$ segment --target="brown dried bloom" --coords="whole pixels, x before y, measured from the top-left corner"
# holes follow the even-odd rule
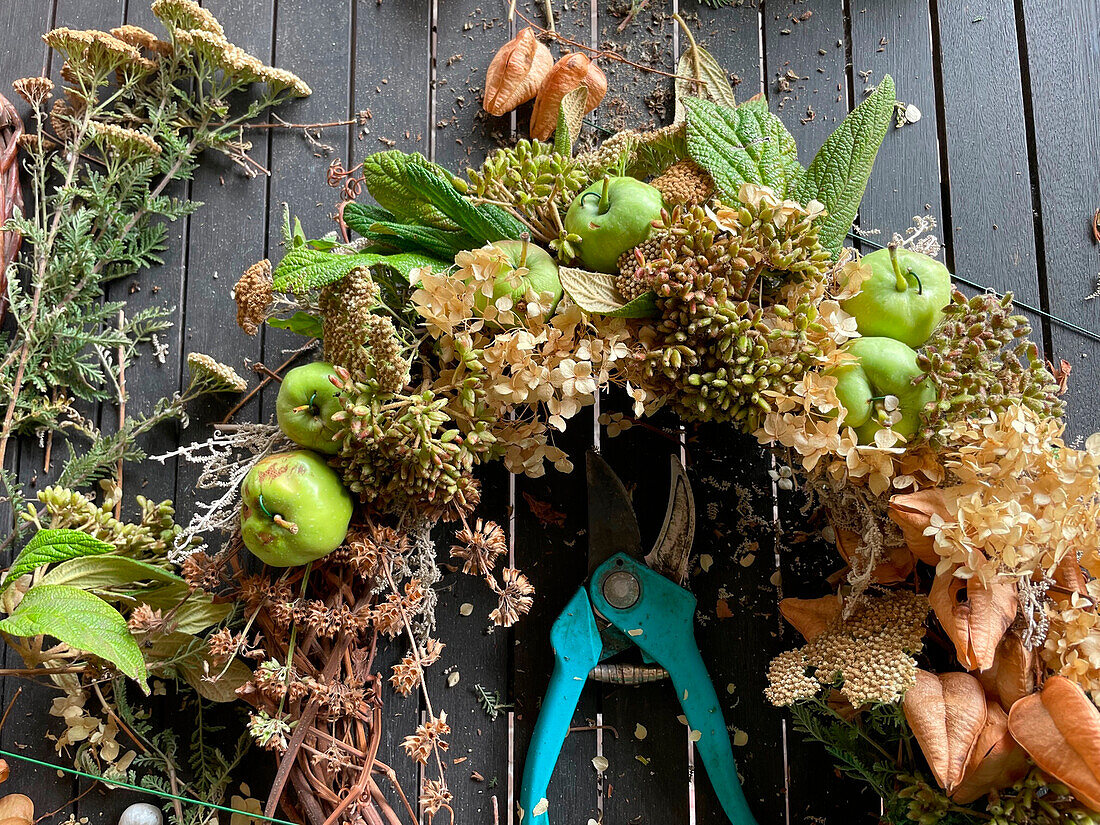
[[[423,676],[423,669],[437,662],[441,655],[445,644],[435,639],[427,639],[420,652],[419,662],[415,651],[405,655],[400,663],[393,666],[393,671],[390,680],[396,691],[402,695],[408,695],[421,684]]]
[[[487,576],[493,571],[498,557],[507,551],[507,540],[503,530],[494,522],[478,519],[473,529],[466,523],[456,534],[457,544],[451,546],[451,556],[463,561],[463,573],[471,575]]]
[[[233,290],[233,297],[237,305],[237,323],[243,331],[250,335],[255,335],[259,327],[267,318],[267,312],[273,301],[272,268],[270,260],[264,259],[250,266],[236,283]]]
[[[410,758],[422,764],[426,762],[434,750],[446,751],[450,745],[441,737],[450,734],[450,728],[446,721],[446,713],[441,711],[439,716],[419,725],[415,733],[406,737],[402,744]]]
[[[442,809],[450,810],[450,802],[454,798],[442,780],[425,779],[420,799],[421,806],[429,820]]]
[[[146,604],[140,604],[132,611],[127,624],[132,634],[162,634],[168,632],[168,625],[165,618],[160,609],[154,609]]]
[[[505,627],[511,627],[524,615],[529,612],[533,604],[534,588],[526,577],[519,570],[512,568],[504,568],[502,572],[504,587],[497,589],[499,599],[498,607],[490,613],[491,620],[497,625]]]
[[[895,703],[914,682],[917,670],[913,655],[921,650],[929,604],[924,596],[906,591],[896,591],[883,596],[863,597],[845,618],[842,612],[804,647],[777,656],[769,666],[766,696],[775,706],[786,706],[815,696],[825,687],[841,682],[840,692],[857,708],[868,702]]]
[[[51,97],[54,86],[53,82],[47,77],[33,76],[18,79],[13,82],[13,89],[33,107],[38,108]]]
[[[221,583],[220,570],[215,559],[203,551],[198,551],[188,556],[183,562],[181,572],[183,577],[191,587],[202,590],[212,591],[218,588]]]
[[[210,657],[214,666],[223,666],[231,657],[235,656],[242,643],[242,638],[227,628],[223,627],[209,636],[208,643]]]
[[[170,43],[159,39],[156,35],[139,26],[133,25],[124,25],[110,30],[110,34],[120,40],[134,47],[162,56],[169,56],[172,52],[172,47]]]

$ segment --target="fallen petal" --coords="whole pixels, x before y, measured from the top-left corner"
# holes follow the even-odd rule
[[[936,565],[940,559],[934,548],[934,537],[924,535],[924,530],[928,527],[933,513],[945,519],[949,517],[947,498],[942,488],[933,488],[912,493],[891,496],[888,507],[888,515],[901,529],[910,550],[917,558],[931,565]]]
[[[781,615],[808,641],[818,636],[840,612],[841,602],[836,596],[831,595],[813,599],[787,598],[781,600],[779,607]]]

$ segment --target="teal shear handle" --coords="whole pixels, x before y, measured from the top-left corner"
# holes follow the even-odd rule
[[[696,599],[691,593],[624,554],[617,554],[597,569],[591,580],[592,601],[597,610],[669,673],[712,785],[732,825],[757,825],[743,794],[737,773],[728,731],[713,685],[695,641],[693,627]],[[639,598],[633,606],[623,609],[612,607],[603,596],[601,583],[606,576],[624,573],[633,574],[641,584]]]
[[[586,590],[581,587],[552,626],[550,637],[554,649],[555,663],[550,682],[542,704],[527,754],[519,799],[520,820],[523,825],[545,825],[549,823],[547,789],[589,672],[600,660],[602,643]]]

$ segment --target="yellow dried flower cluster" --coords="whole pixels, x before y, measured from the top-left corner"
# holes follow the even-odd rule
[[[563,304],[549,321],[543,320],[549,307],[550,295],[536,295],[530,289],[523,304],[514,306],[509,298],[490,300],[501,277],[512,287],[514,278],[523,276],[523,269],[512,271],[500,249],[491,246],[457,254],[457,271],[451,274],[414,273],[412,280],[418,287],[411,300],[438,344],[443,366],[437,384],[456,387],[472,376],[484,392],[485,416],[498,443],[502,445],[504,465],[511,471],[534,477],[544,474],[547,461],[566,472],[572,466],[564,452],[547,441],[550,427],[564,432],[567,420],[595,401],[596,393],[611,382],[616,363],[629,355],[627,323],[614,318],[597,329],[577,306]]]
[[[959,421],[943,433],[949,447],[944,455],[946,468],[961,482],[948,490],[948,516],[933,515],[925,534],[933,536],[941,573],[958,565],[957,576],[976,576],[986,583],[999,573],[1031,574],[1040,571],[1050,576],[1060,561],[1068,556],[1077,557],[1094,578],[1100,574],[1100,444],[1093,438],[1085,451],[1066,447],[1061,437],[1065,425],[1058,419],[1042,419],[1022,405],[1012,405],[1001,415],[991,413],[988,419]]]
[[[172,52],[171,44],[160,39],[154,34],[139,26],[129,24],[110,29],[110,34],[116,38],[136,48],[153,53],[160,56],[169,56]]]
[[[218,35],[224,36],[224,30],[214,15],[192,0],[155,0],[151,7],[153,14],[170,29],[195,30],[205,31]]]
[[[109,33],[95,30],[74,30],[65,27],[52,30],[44,35],[43,40],[49,46],[65,55],[70,77],[84,76],[104,79],[115,71],[145,73],[156,69],[156,63],[144,57],[138,49]]]
[[[48,77],[35,76],[16,79],[12,85],[14,90],[32,106],[37,108],[52,96],[54,84]]]
[[[217,361],[210,356],[199,352],[192,352],[187,355],[187,365],[191,375],[191,386],[193,391],[200,388],[205,392],[244,392],[247,388],[247,382],[231,367]]]
[[[1050,670],[1073,681],[1090,694],[1094,702],[1100,703],[1100,616],[1095,607],[1100,593],[1095,580],[1089,583],[1089,597],[1076,592],[1059,597],[1048,603],[1047,610],[1050,623],[1045,643],[1041,653],[1044,662]]]
[[[116,155],[129,160],[139,160],[144,158],[160,156],[162,150],[153,138],[141,132],[111,123],[93,121],[89,124],[93,138],[104,155]]]
[[[766,696],[775,706],[785,706],[814,697],[825,687],[838,685],[841,694],[856,708],[868,703],[895,703],[916,680],[916,663],[912,656],[922,649],[929,604],[925,596],[907,591],[896,591],[883,596],[863,598],[845,618],[842,612],[819,634],[811,639],[804,647],[780,654],[769,666]]]

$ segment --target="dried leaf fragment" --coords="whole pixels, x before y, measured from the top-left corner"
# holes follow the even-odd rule
[[[938,783],[950,793],[960,784],[975,744],[986,724],[987,716],[987,703],[983,689],[977,679],[967,673],[953,672],[938,675],[918,669],[915,685],[906,692],[903,703],[904,714]]]
[[[1047,680],[1041,692],[1032,694],[1015,703],[1009,713],[1009,731],[1041,769],[1069,787],[1078,801],[1095,810],[1100,810],[1100,712],[1080,687],[1064,677],[1054,676]]]
[[[948,518],[947,500],[941,488],[932,488],[913,493],[895,495],[890,498],[888,508],[888,517],[900,527],[910,550],[914,556],[928,564],[935,565],[941,560],[934,547],[934,538],[923,533],[929,525],[932,515],[938,515],[942,518]]]
[[[819,635],[840,612],[841,602],[836,596],[828,595],[814,599],[786,598],[780,601],[779,609],[783,618],[789,623],[808,641]]]
[[[955,646],[958,660],[966,669],[984,671],[992,666],[998,645],[1017,615],[1016,583],[1003,575],[985,584],[976,577],[964,580],[957,577],[949,570],[936,576],[929,594],[929,601],[938,619]]]
[[[483,106],[490,115],[501,116],[536,96],[554,63],[552,55],[546,45],[538,41],[532,28],[528,26],[500,48],[494,56],[487,70]]]
[[[531,137],[538,140],[548,140],[556,127],[561,101],[568,94],[582,85],[589,89],[584,113],[592,111],[599,105],[607,91],[607,78],[598,66],[582,53],[572,53],[564,56],[551,68],[538,92],[532,112],[530,127]]]

